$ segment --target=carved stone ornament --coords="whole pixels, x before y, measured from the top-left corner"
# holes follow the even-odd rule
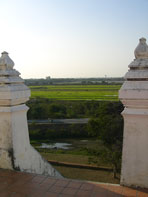
[[[144,38],[140,38],[139,41],[139,43],[134,52],[135,54],[135,58],[138,59],[147,59],[148,57],[148,45],[146,43],[146,39]]]
[[[2,51],[2,55],[0,59],[0,70],[12,70],[14,66],[14,63],[8,55],[8,53],[4,51],[3,53]]]

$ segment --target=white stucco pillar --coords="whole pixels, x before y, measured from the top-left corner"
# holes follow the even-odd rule
[[[14,63],[9,57],[7,52],[3,52],[0,61],[0,168],[23,171],[32,173],[41,174],[59,177],[62,177],[59,172],[54,169],[30,144],[28,129],[27,119],[27,115],[28,108],[25,104],[26,101],[29,100],[30,94],[30,90],[24,83],[24,81],[19,77],[20,73],[14,69],[13,70]]]
[[[148,46],[145,38],[141,38],[139,44],[135,50],[135,58],[133,62],[129,66],[129,70],[125,76],[125,81],[121,88],[119,92],[119,97],[123,104],[124,104],[125,108],[122,114],[124,118],[124,125],[123,148],[122,160],[121,181],[121,185],[148,188]]]

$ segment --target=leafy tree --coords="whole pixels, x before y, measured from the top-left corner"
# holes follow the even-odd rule
[[[97,153],[96,151],[96,154],[104,160],[112,164],[113,168],[114,176],[116,179],[116,173],[119,172],[120,168],[121,158],[122,148],[123,128],[123,120],[121,115],[102,115],[97,118],[93,119],[90,120],[88,126],[88,131],[91,136],[95,136],[96,137],[102,141],[105,147],[102,152]]]
[[[49,105],[49,117],[56,118],[65,118],[66,112],[66,107],[64,105],[58,104],[52,103],[54,104]]]
[[[46,114],[48,114],[48,110],[45,104],[39,104],[35,106],[34,106],[32,110],[29,110],[28,117],[30,119],[46,119],[48,115]]]
[[[100,123],[98,119],[96,118],[91,118],[88,123],[87,127],[89,136],[94,137],[98,137],[99,136],[100,128]]]
[[[114,144],[119,141],[122,142],[123,130],[123,120],[121,115],[104,115],[99,118],[100,127],[100,131],[99,136],[106,146],[110,146],[110,145]]]
[[[105,102],[101,102],[100,101],[99,106],[96,110],[96,112],[95,117],[99,117],[101,114],[101,116],[108,115],[120,115],[123,110],[123,106],[121,102],[110,102],[112,101],[107,102],[103,101]]]

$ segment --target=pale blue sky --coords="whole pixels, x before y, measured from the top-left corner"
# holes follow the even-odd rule
[[[148,0],[0,0],[0,22],[1,26],[0,41],[0,51],[5,51],[9,52],[10,56],[15,62],[15,68],[21,72],[23,78],[39,78],[48,76],[55,77],[103,77],[106,75],[109,77],[122,77],[128,69],[128,65],[134,58],[133,52],[138,43],[138,39],[145,36],[148,40]]]

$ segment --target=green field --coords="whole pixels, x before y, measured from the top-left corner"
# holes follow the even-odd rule
[[[62,140],[46,141],[31,141],[32,145],[36,148],[45,159],[50,160],[61,162],[71,163],[76,164],[82,164],[94,166],[101,166],[113,168],[111,164],[106,162],[107,161],[102,161],[102,159],[93,155],[93,152],[88,152],[88,148],[90,150],[96,149],[101,151],[103,146],[101,142],[99,140],[93,139],[60,139]],[[113,172],[104,170],[86,169],[71,167],[66,166],[62,166],[52,165],[66,178],[93,181],[101,182],[114,183],[119,183],[119,179],[114,179],[113,176]],[[43,143],[52,143],[60,142],[65,143],[69,143],[71,144],[71,148],[66,150],[62,149],[42,149],[38,147]],[[93,162],[93,157],[98,162]],[[120,177],[120,173],[116,176]]]
[[[118,100],[118,90],[119,90],[121,86],[119,85],[49,85],[47,86],[30,86],[31,90],[31,97],[34,98],[38,97],[51,99],[64,100],[109,100],[114,101]]]

